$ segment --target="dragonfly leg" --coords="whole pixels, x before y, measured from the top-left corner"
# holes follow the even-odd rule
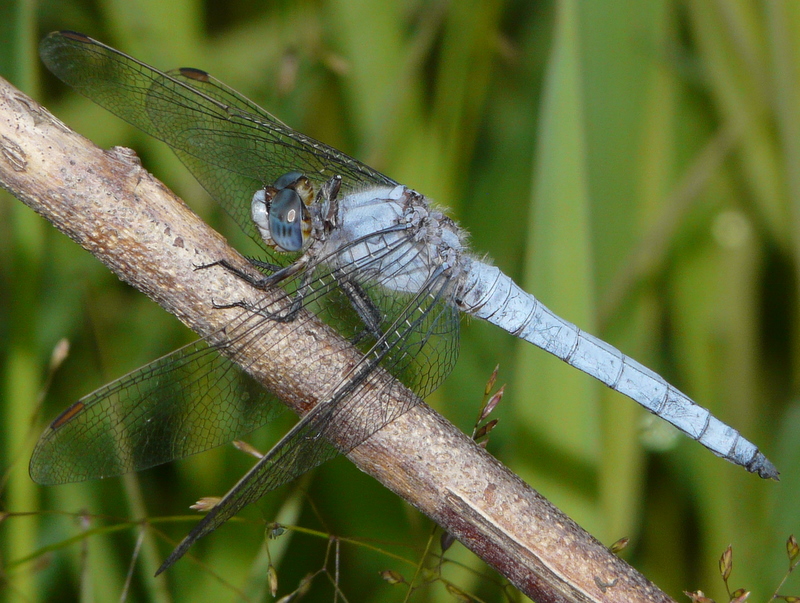
[[[285,308],[274,312],[267,309],[246,301],[239,301],[226,304],[220,304],[213,302],[213,307],[219,309],[238,307],[260,315],[270,320],[281,322],[290,322],[295,319],[299,311],[303,306],[304,298],[310,287],[310,283],[313,277],[313,271],[306,271],[302,276],[302,282],[293,296],[286,295],[284,299],[291,298],[291,303]],[[279,270],[275,273],[261,279],[255,278],[234,267],[225,260],[221,260],[198,268],[207,268],[213,266],[220,266],[259,289],[276,284],[303,269],[306,263],[301,259],[287,267]],[[255,260],[258,264],[270,266],[269,264]],[[266,286],[259,286],[266,282],[270,284]],[[274,279],[275,283],[269,282]]]
[[[355,281],[348,279],[337,279],[340,288],[347,296],[353,308],[356,312],[366,328],[359,333],[353,338],[353,343],[357,343],[363,339],[369,334],[377,341],[381,341],[383,334],[381,327],[383,317],[381,311],[374,303],[362,286]]]
[[[194,270],[203,270],[215,267],[221,267],[243,280],[254,286],[258,287],[261,282],[268,277],[255,277],[235,267],[226,260],[223,259],[206,264],[199,265],[194,267]]]
[[[249,263],[258,269],[270,273],[266,276],[270,276],[280,271],[283,268],[279,265],[275,264],[257,259],[257,258],[246,257]]]
[[[335,228],[337,224],[337,219],[339,212],[339,200],[338,195],[342,180],[341,176],[336,175],[324,183],[320,189],[317,196],[317,202],[327,210],[323,216],[323,228],[325,232],[329,232]]]
[[[214,267],[221,267],[232,274],[248,283],[254,287],[263,290],[272,287],[284,280],[296,274],[305,268],[307,260],[301,258],[288,266],[282,268],[278,266],[252,258],[247,258],[250,263],[254,266],[261,269],[275,270],[272,274],[261,277],[257,277],[245,272],[234,266],[225,259],[202,265],[196,266],[194,270],[208,269]]]
[[[238,301],[225,304],[219,304],[212,301],[213,308],[218,309],[228,309],[238,307],[259,315],[269,320],[280,322],[292,322],[297,316],[298,311],[302,308],[302,299],[295,296],[290,306],[287,311],[271,312],[246,301]]]

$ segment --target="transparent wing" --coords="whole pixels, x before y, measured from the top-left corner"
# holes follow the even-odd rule
[[[287,172],[301,171],[317,185],[337,174],[342,176],[344,190],[366,184],[394,184],[391,179],[337,150],[291,129],[267,112],[206,73],[195,69],[185,69],[164,73],[82,34],[64,31],[51,33],[40,44],[40,54],[48,69],[70,86],[118,116],[171,146],[197,179],[252,238],[264,246],[250,218],[250,202],[254,192]]]
[[[108,477],[143,469],[200,452],[243,436],[278,416],[286,407],[233,363],[202,341],[198,341],[144,366],[82,398],[55,419],[41,437],[30,461],[30,475],[39,484],[56,484]]]
[[[352,373],[310,412],[266,455],[239,481],[176,548],[156,573],[161,573],[182,557],[195,541],[214,530],[237,513],[245,506],[259,499],[267,493],[342,452],[347,453],[383,427],[415,406],[422,399],[396,396],[394,390],[401,387],[396,381],[384,386],[377,385],[381,377],[375,369],[379,366],[395,375],[407,375],[422,367],[428,370],[429,364],[420,362],[420,352],[440,351],[440,372],[427,374],[413,384],[423,390],[438,385],[434,379],[448,373],[455,359],[454,335],[458,325],[458,312],[450,301],[450,284],[447,278],[434,276],[395,318],[395,322],[372,347]],[[351,394],[361,384],[365,393],[357,397]]]

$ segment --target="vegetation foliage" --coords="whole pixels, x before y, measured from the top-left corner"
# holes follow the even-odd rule
[[[782,472],[781,483],[766,482],[714,456],[576,370],[477,321],[463,321],[461,360],[431,403],[467,432],[472,426],[488,376],[497,362],[506,389],[487,448],[604,543],[630,538],[622,556],[675,598],[700,590],[724,601],[716,558],[731,543],[737,552],[737,582],[762,601],[787,572],[780,545],[800,522],[800,429],[797,291],[800,262],[800,4],[788,2],[677,0],[630,1],[366,0],[116,2],[112,0],[48,1],[33,11],[29,3],[8,1],[0,10],[0,74],[38,99],[64,122],[102,146],[135,147],[145,165],[244,251],[248,243],[163,145],[146,137],[48,77],[38,61],[35,44],[51,29],[73,29],[90,35],[160,68],[194,66],[209,71],[303,132],[339,148],[439,201],[472,233],[470,242],[554,310],[645,363],[762,447]],[[428,521],[341,458],[268,497],[200,543],[161,579],[151,578],[158,564],[192,525],[187,506],[200,497],[223,494],[252,461],[230,446],[126,478],[48,488],[36,487],[27,476],[27,460],[41,428],[76,398],[191,339],[177,320],[112,276],[102,265],[6,193],[0,200],[0,509],[12,514],[0,517],[0,597],[9,600],[266,600],[274,578],[279,598],[301,588],[307,601],[342,599],[364,601],[402,600],[414,580],[413,601],[516,599],[476,557],[455,543],[440,564]],[[264,450],[287,426],[286,422],[253,435],[252,445]],[[69,340],[69,353],[54,372],[47,367],[60,340]],[[782,590],[798,592],[794,574]]]

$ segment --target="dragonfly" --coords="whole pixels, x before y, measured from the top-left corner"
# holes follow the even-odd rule
[[[85,396],[59,415],[43,433],[31,457],[30,474],[37,483],[54,484],[108,477],[148,468],[235,440],[274,419],[283,407],[279,396],[258,385],[247,373],[248,360],[223,354],[231,338],[262,338],[275,320],[300,325],[310,313],[337,329],[346,344],[362,352],[358,365],[321,396],[320,400],[203,518],[160,567],[159,573],[171,566],[199,539],[271,490],[340,453],[347,453],[412,406],[387,405],[385,392],[373,391],[355,399],[355,387],[372,379],[380,366],[422,398],[438,387],[452,369],[457,358],[459,321],[462,313],[481,318],[541,348],[642,405],[718,455],[762,477],[778,479],[778,471],[757,447],[659,376],[615,348],[556,315],[499,270],[470,253],[463,230],[422,195],[336,149],[300,133],[204,71],[188,67],[164,73],[81,33],[62,31],[49,34],[39,46],[46,67],[67,84],[116,115],[169,145],[204,187],[263,250],[267,259],[252,259],[256,277],[221,261],[201,268],[227,270],[261,290],[279,288],[279,298],[261,306],[234,300],[242,315],[225,330],[229,340],[198,341],[150,363]],[[360,416],[350,434],[330,440],[345,411]]]

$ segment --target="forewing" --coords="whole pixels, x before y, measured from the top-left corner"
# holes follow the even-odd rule
[[[244,137],[252,139],[255,158],[250,158],[249,149],[244,148],[257,174],[266,174],[266,179],[269,184],[288,171],[300,171],[319,184],[336,175],[342,176],[343,191],[362,185],[393,185],[397,183],[385,175],[341,151],[296,131],[262,108],[208,73],[194,68],[183,68],[167,72],[168,76],[205,96],[225,108],[228,119],[241,126]],[[180,128],[189,128],[191,124],[181,124]],[[159,109],[153,106],[154,112],[161,113]],[[208,136],[215,136],[212,131]]]
[[[41,437],[31,458],[30,473],[34,481],[43,484],[56,484],[108,477],[143,469],[200,452],[243,436],[278,416],[286,407],[233,363],[202,341],[198,341],[144,366],[82,398],[54,420]]]
[[[392,184],[392,180],[341,152],[293,130],[253,103],[202,71],[187,69],[164,73],[95,40],[73,32],[53,32],[40,44],[40,54],[48,69],[63,81],[108,110],[170,146],[200,182],[250,236],[263,246],[250,219],[250,202],[255,191],[288,172],[301,171],[318,184],[337,174],[342,176],[344,189],[365,183]]]

